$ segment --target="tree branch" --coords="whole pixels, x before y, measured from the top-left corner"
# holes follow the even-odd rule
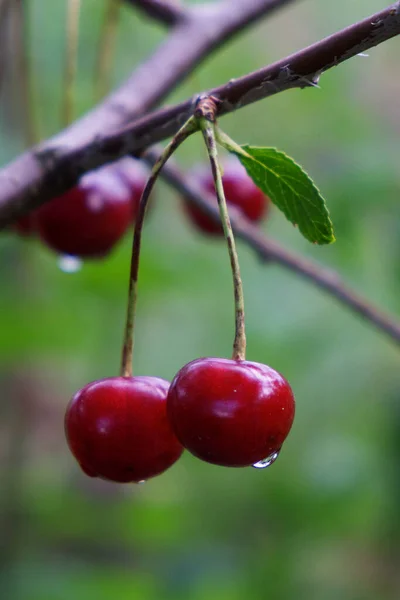
[[[124,0],[128,3],[139,8],[144,13],[152,18],[160,21],[169,26],[175,25],[179,22],[184,20],[186,16],[186,9],[181,6],[180,3],[166,0]]]
[[[83,121],[74,126],[74,134],[69,130],[27,153],[0,171],[0,227],[7,224],[17,217],[66,190],[74,184],[82,173],[129,153],[139,153],[152,144],[174,135],[193,110],[193,99],[153,113],[113,133],[108,133],[107,120],[100,120],[93,131],[95,138],[88,142]],[[220,99],[219,114],[223,115],[254,102],[288,89],[315,86],[322,73],[355,55],[400,34],[400,0],[389,7],[307,48],[273,64],[209,91]],[[214,34],[210,25],[219,21],[209,18],[208,10],[218,10],[218,5],[203,6],[198,9],[205,10],[208,35],[213,39],[212,48],[220,42],[220,38]],[[179,55],[193,42],[187,23],[181,32],[183,45],[179,49]],[[147,72],[147,85],[153,93],[156,77],[152,74],[150,84]],[[236,20],[240,13],[243,24],[244,5],[237,5]],[[270,0],[268,7],[283,5],[282,0]],[[259,0],[255,0],[253,7],[261,11]],[[235,12],[232,4],[230,13],[225,14],[226,19]],[[197,29],[189,19],[189,26],[193,27],[193,36]],[[223,2],[219,9],[231,6]],[[99,126],[106,132],[99,135]],[[99,108],[97,112],[101,112],[107,104]],[[79,133],[83,129],[83,140]],[[176,33],[183,28],[178,26]]]
[[[159,111],[126,127],[122,126],[155,105],[202,60],[238,31],[275,9],[288,4],[294,0],[256,0],[245,2],[222,1],[216,5],[198,5],[190,9],[182,9],[157,0],[127,0],[132,4],[138,6],[148,14],[174,27],[170,36],[153,56],[134,72],[127,82],[85,117],[51,140],[23,155],[0,172],[0,226],[5,224],[71,186],[82,173],[129,152],[138,152],[154,142],[174,134],[183,121],[191,114],[193,104],[190,100],[179,105]],[[323,72],[345,60],[400,33],[400,1],[394,5],[307,48],[265,68],[211,91],[221,99],[220,111],[221,115],[284,90],[299,87],[314,86]],[[238,212],[233,211],[232,223],[236,234],[255,250],[262,260],[276,263],[303,277],[328,293],[391,337],[396,343],[400,343],[400,325],[348,288],[336,274],[288,251],[264,236],[257,227],[245,221]],[[212,197],[207,197],[175,167],[167,165],[162,175],[173,187],[207,212],[213,218],[218,219],[218,210]]]
[[[258,0],[246,1],[236,0],[207,5],[197,5],[190,9],[190,15],[173,29],[170,36],[148,60],[141,64],[125,83],[85,116],[70,127],[46,142],[41,148],[33,148],[0,171],[0,229],[18,217],[73,186],[81,174],[94,167],[57,159],[57,148],[71,149],[88,146],[95,140],[100,140],[102,135],[115,131],[156,105],[208,55],[226,41],[261,17],[297,0]],[[112,155],[106,160],[100,160],[99,165],[112,159]]]
[[[400,322],[386,314],[348,287],[334,271],[318,265],[284,248],[276,242],[266,237],[259,228],[243,217],[240,211],[230,206],[229,211],[232,227],[236,236],[240,238],[257,253],[263,262],[274,263],[296,274],[330,295],[368,322],[390,337],[396,344],[400,345]],[[184,175],[180,169],[170,161],[162,170],[160,176],[181,195],[200,208],[218,223],[220,219],[219,211],[214,195],[207,193],[190,178]],[[148,151],[143,158],[152,166],[160,155],[156,151]]]
[[[196,67],[208,56],[236,34],[260,18],[269,14],[279,8],[300,0],[230,0],[212,4],[198,5],[186,10],[186,18],[172,29],[171,33],[149,59],[145,60],[119,88],[113,92],[100,104],[69,128],[52,139],[50,143],[69,146],[78,143],[87,143],[100,133],[115,131],[156,106]]]

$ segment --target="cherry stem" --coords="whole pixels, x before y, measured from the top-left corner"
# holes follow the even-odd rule
[[[64,73],[64,91],[63,114],[63,121],[66,126],[70,124],[73,118],[74,104],[75,87],[77,67],[79,28],[80,0],[68,0],[67,22],[66,29],[66,47]]]
[[[32,66],[29,53],[30,39],[28,3],[23,0],[17,0],[15,7],[18,23],[16,41],[18,46],[17,53],[19,56],[20,89],[23,108],[23,114],[25,121],[24,126],[25,141],[28,148],[39,142],[39,134],[38,134],[34,108],[34,80],[32,72]]]
[[[144,189],[141,197],[137,216],[135,224],[132,248],[130,273],[127,312],[121,366],[121,376],[126,377],[132,377],[133,369],[132,370],[134,342],[134,331],[137,297],[137,289],[141,243],[143,225],[150,195],[160,172],[166,162],[179,146],[193,133],[198,130],[198,121],[192,116],[182,127],[167,146],[153,167],[149,178]]]
[[[216,141],[215,124],[208,115],[198,118],[208,152],[215,185],[221,220],[225,238],[227,243],[233,278],[235,306],[235,333],[232,358],[235,360],[245,360],[246,349],[245,321],[243,288],[237,251],[226,202],[223,186],[221,170],[218,160],[217,145]]]
[[[104,12],[103,21],[99,38],[99,43],[97,55],[97,61],[95,73],[95,92],[96,100],[99,101],[109,90],[111,86],[110,80],[112,68],[112,61],[114,54],[118,25],[121,4],[121,0],[107,0],[106,7]]]

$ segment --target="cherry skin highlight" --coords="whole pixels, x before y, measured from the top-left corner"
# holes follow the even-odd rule
[[[83,177],[75,187],[36,210],[36,225],[39,236],[45,244],[59,253],[73,256],[94,258],[106,255],[122,237],[132,220],[131,196],[129,188],[116,173],[108,167],[88,173]]]
[[[171,384],[167,401],[167,413],[175,434],[185,448],[197,457],[209,463],[231,467],[243,467],[252,465],[279,451],[292,426],[295,410],[295,400],[291,389],[284,377],[270,367],[256,362],[231,360],[220,358],[199,358],[185,365],[177,374]]]
[[[102,379],[90,383],[77,392],[68,405],[65,417],[65,431],[69,447],[82,469],[87,475],[122,483],[139,482],[160,474],[173,465],[182,454],[183,448],[173,432],[168,420],[166,410],[166,399],[170,383],[160,378],[139,376],[130,378],[118,377]]]
[[[251,221],[256,223],[262,220],[266,215],[269,209],[270,201],[268,197],[258,188],[247,174],[243,166],[237,161],[227,161],[224,166],[223,173],[223,183],[226,200],[228,208],[232,205],[239,209],[245,217]],[[211,235],[223,235],[223,230],[221,225],[213,220],[199,208],[188,202],[184,201],[185,210],[193,224],[202,232]],[[213,178],[209,168],[204,167],[193,171],[193,176],[204,190],[215,195],[215,188]],[[217,203],[216,195],[215,202]]]

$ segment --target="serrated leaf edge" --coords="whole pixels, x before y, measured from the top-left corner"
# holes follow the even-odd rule
[[[245,145],[241,145],[240,147],[247,157],[255,162],[268,171],[278,179],[284,181],[282,177],[271,168],[266,165],[249,153],[246,149],[251,148],[274,152],[276,155],[281,156],[293,165],[298,168],[321,198],[322,198],[327,215],[327,219],[330,227],[331,237],[327,239],[326,236],[322,236],[327,240],[328,244],[334,243],[336,239],[334,235],[333,225],[328,208],[320,190],[305,170],[293,159],[284,152],[274,147],[265,147]],[[308,199],[301,194],[298,193],[290,184],[286,184],[295,196],[299,196],[306,200]],[[242,154],[234,150],[230,150],[230,152],[236,155],[239,161]],[[297,225],[291,218],[289,218],[285,211],[283,211],[290,222]],[[319,222],[312,219],[313,223],[317,223]]]

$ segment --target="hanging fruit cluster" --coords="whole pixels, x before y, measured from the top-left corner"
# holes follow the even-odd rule
[[[261,148],[237,145],[217,126],[218,98],[199,98],[194,114],[174,137],[154,166],[147,181],[140,162],[128,156],[84,175],[73,188],[17,221],[12,228],[21,235],[39,239],[65,261],[100,258],[110,253],[133,223],[134,227],[126,323],[120,376],[103,379],[90,383],[77,392],[68,405],[65,417],[66,436],[71,451],[86,474],[117,482],[142,482],[163,472],[175,463],[185,449],[206,462],[227,467],[267,467],[276,460],[293,423],[295,408],[293,393],[285,378],[269,366],[246,360],[244,299],[238,258],[228,210],[234,207],[243,218],[256,223],[268,215],[271,200],[310,242],[324,245],[334,241],[332,224],[324,200],[308,175],[289,157],[274,148]],[[232,358],[204,357],[190,361],[180,369],[171,383],[156,377],[133,375],[132,366],[135,316],[142,230],[149,198],[158,175],[167,160],[186,137],[201,130],[206,145],[211,169],[200,168],[190,175],[206,193],[215,192],[221,221],[216,222],[187,198],[183,199],[184,211],[194,226],[207,235],[225,237],[233,276],[235,316],[235,331]],[[73,119],[78,45],[79,3],[70,3],[67,18],[63,115],[65,126]],[[103,96],[109,88],[111,63],[109,50],[114,45],[118,10],[117,3],[110,3],[105,15],[98,58],[97,81],[97,97]],[[27,143],[31,144],[39,140],[30,109],[32,102],[27,102],[28,128]],[[217,153],[217,143],[235,157],[235,162],[225,161],[222,170]],[[26,56],[26,99],[31,98],[28,52]]]
[[[78,391],[69,404],[65,418],[66,435],[71,450],[86,474],[118,482],[142,482],[165,471],[177,461],[185,448],[200,459],[213,464],[231,467],[253,466],[259,468],[269,466],[277,457],[293,423],[295,407],[293,393],[286,379],[271,367],[245,359],[246,345],[243,292],[238,259],[225,196],[222,175],[217,155],[215,125],[196,110],[196,116],[191,118],[170,143],[155,166],[143,191],[137,214],[133,241],[126,325],[122,356],[121,375],[92,382]],[[226,238],[233,275],[235,304],[235,334],[232,359],[209,357],[194,360],[183,366],[170,384],[156,377],[133,376],[132,371],[133,340],[142,229],[149,197],[161,168],[176,148],[196,129],[201,129],[209,155],[212,175],[221,217],[221,226],[212,233],[222,231]],[[255,204],[253,213],[257,219],[264,213],[267,201],[263,195],[239,166],[236,172],[231,167],[227,174],[228,187],[239,206]],[[211,233],[211,228],[207,224],[206,231]]]

